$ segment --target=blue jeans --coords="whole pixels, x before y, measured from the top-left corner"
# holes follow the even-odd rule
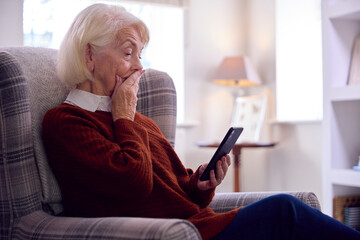
[[[333,239],[360,240],[360,232],[355,230],[309,206],[293,196],[286,194],[278,194],[253,203],[240,210],[231,223],[218,235],[213,239],[238,239],[245,240],[249,239],[254,240],[258,239],[275,240],[286,239],[317,240],[324,239],[328,240]]]

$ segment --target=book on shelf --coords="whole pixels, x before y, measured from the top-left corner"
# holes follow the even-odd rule
[[[352,55],[351,59],[349,75],[348,81],[348,85],[353,85],[360,84],[360,36],[359,36],[355,38],[352,51]]]
[[[360,155],[358,158],[358,165],[354,166],[353,169],[353,170],[358,171],[360,171]]]
[[[360,229],[360,207],[346,207],[345,210],[345,224],[352,228],[353,228],[359,231]]]
[[[353,196],[335,196],[333,200],[333,217],[339,221],[345,223],[346,225],[346,220],[348,219],[349,220],[351,215],[352,223],[354,222],[353,217],[353,216],[357,210],[350,210],[350,214],[348,214],[348,218],[346,218],[346,209],[349,208],[360,208],[360,195],[355,195],[357,196],[351,195]]]

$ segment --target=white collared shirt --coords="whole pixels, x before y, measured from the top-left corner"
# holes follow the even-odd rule
[[[98,95],[85,91],[77,89],[72,89],[64,102],[65,103],[76,106],[88,111],[94,112],[98,110],[101,111],[111,112],[111,98],[108,96],[102,96]]]

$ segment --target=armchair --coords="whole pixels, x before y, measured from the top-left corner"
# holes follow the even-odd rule
[[[159,219],[122,217],[96,218],[78,218],[60,216],[63,210],[61,202],[61,194],[56,180],[48,164],[41,137],[41,120],[46,111],[62,102],[65,98],[69,90],[56,76],[55,68],[57,51],[52,49],[27,47],[0,48],[0,187],[0,240],[11,239],[201,239],[197,229],[188,221],[180,219]],[[165,73],[154,70],[147,70],[140,81],[137,110],[155,121],[171,144],[174,144],[176,121],[176,92],[171,78]],[[237,207],[245,205],[274,193],[231,193],[227,194],[217,194],[210,206],[217,212],[224,212]],[[309,192],[293,192],[292,194],[311,206],[321,209],[315,194]]]

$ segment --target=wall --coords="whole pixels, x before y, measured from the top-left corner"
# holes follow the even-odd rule
[[[268,109],[266,117],[268,121],[275,118],[276,107],[274,99],[276,79],[275,64],[275,0],[222,0],[190,0],[187,12],[185,66],[186,98],[186,121],[199,123],[194,127],[181,132],[180,140],[184,145],[180,147],[185,153],[181,153],[185,165],[194,169],[210,159],[215,150],[196,147],[196,141],[213,141],[221,139],[229,126],[233,103],[233,99],[229,89],[220,87],[210,83],[211,75],[223,57],[244,54],[249,56],[258,70],[260,76],[265,84],[265,88],[259,91],[266,91],[269,97]],[[321,122],[306,123],[268,124],[264,126],[262,140],[272,140],[279,143],[274,149],[244,149],[242,156],[242,191],[314,191],[321,200]],[[233,191],[233,170],[232,165],[227,177],[217,190],[219,192]]]
[[[272,164],[268,164],[268,183],[267,188],[275,191],[288,190],[314,191],[321,199],[321,168],[322,154],[321,143],[322,133],[321,124],[318,122],[304,122],[302,123],[273,125],[273,135],[280,143],[269,155],[268,161]]]
[[[241,54],[244,50],[245,44],[244,34],[245,28],[241,20],[244,13],[244,1],[232,0],[226,0],[226,2],[218,0],[190,0],[185,15],[187,19],[185,26],[186,35],[185,40],[185,120],[190,122],[194,121],[199,124],[193,128],[187,130],[185,143],[186,145],[186,152],[182,159],[187,167],[195,169],[201,164],[209,160],[215,149],[201,149],[196,146],[196,142],[201,140],[214,141],[223,137],[230,123],[233,100],[230,89],[219,87],[210,82],[214,70],[225,56],[232,56]],[[231,191],[231,178],[227,177],[223,186],[225,191]]]
[[[0,46],[18,46],[23,44],[23,40],[22,27],[23,25],[22,18],[23,0],[0,0],[0,31],[1,35],[0,40]]]

